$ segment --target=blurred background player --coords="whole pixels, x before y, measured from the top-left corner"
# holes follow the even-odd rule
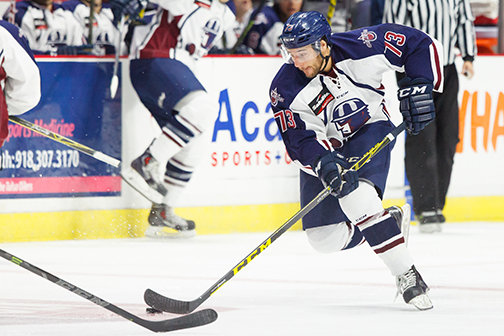
[[[251,15],[254,9],[252,0],[232,0],[227,3],[228,5],[235,15],[235,20],[232,27],[224,32],[222,38],[217,41],[211,51],[211,53],[217,54],[227,54],[233,48],[244,31],[251,18]],[[245,46],[242,44],[243,47],[236,53],[254,53],[247,50]]]
[[[15,25],[19,27],[28,40],[30,47],[35,54],[68,55],[73,55],[81,53],[90,53],[89,46],[84,45],[83,30],[81,26],[72,13],[64,9],[60,4],[56,4],[51,0],[33,0],[29,1],[22,1],[16,2],[15,20]],[[4,20],[8,20],[12,10],[8,9],[4,15]]]
[[[472,15],[469,0],[419,0],[411,3],[398,0],[386,0],[384,11],[384,21],[406,25],[419,29],[439,40],[442,44],[442,51],[444,55],[444,93],[434,94],[434,101],[436,109],[436,119],[419,134],[408,134],[406,138],[405,151],[405,161],[406,175],[410,185],[414,211],[419,224],[419,231],[428,233],[441,231],[441,226],[445,221],[443,211],[450,182],[456,147],[459,140],[459,109],[458,102],[459,80],[455,63],[457,46],[464,61],[460,72],[471,79],[474,73],[473,62],[476,51],[476,42]],[[398,74],[398,80],[405,76]],[[430,8],[435,10],[426,10]]]
[[[9,115],[20,115],[30,110],[38,104],[41,94],[40,75],[38,67],[35,61],[26,39],[17,27],[5,21],[0,21],[0,81],[2,89],[0,92],[0,148],[8,136],[8,119]]]
[[[303,227],[312,246],[320,252],[331,252],[352,248],[366,241],[386,265],[396,279],[398,291],[406,302],[423,311],[433,307],[427,294],[428,288],[414,265],[405,243],[409,226],[409,207],[384,209],[382,199],[390,164],[391,143],[357,171],[349,170],[351,163],[362,156],[394,128],[385,106],[382,76],[388,70],[404,71],[411,80],[399,89],[400,107],[408,132],[418,133],[435,118],[432,90],[442,90],[441,55],[437,54],[440,44],[419,30],[403,26],[387,24],[340,33],[331,34],[329,23],[320,12],[297,12],[286,21],[281,37],[283,52],[287,63],[282,66],[273,80],[270,89],[271,105],[289,156],[301,169],[300,175],[301,209],[314,199],[324,187],[331,186],[333,197],[328,197],[303,218]]]
[[[217,101],[211,100],[193,70],[195,62],[207,53],[216,41],[221,38],[224,31],[232,26],[235,18],[232,12],[226,4],[227,0],[212,1],[159,0],[151,2],[158,4],[157,10],[142,18],[148,24],[134,27],[131,48],[130,76],[133,86],[142,102],[157,122],[162,131],[142,154],[131,163],[131,167],[124,169],[122,174],[126,181],[153,202],[148,219],[150,225],[145,233],[148,237],[190,236],[195,234],[195,222],[178,217],[173,210],[174,205],[187,185],[198,162],[204,154],[206,145],[201,135],[217,117],[218,109]],[[137,18],[144,5],[136,0],[115,0],[113,4],[117,8],[123,8],[123,14]],[[160,167],[165,167],[162,173]]]
[[[282,32],[283,26],[287,19],[293,14],[303,9],[303,0],[275,0],[272,6],[264,6],[259,14],[257,14],[254,24],[245,37],[243,44],[250,48],[257,54],[280,55],[280,42],[279,38]]]
[[[119,32],[113,22],[114,16],[109,4],[103,4],[101,0],[93,0],[93,4],[90,0],[68,0],[62,3],[62,8],[71,12],[79,23],[82,29],[84,43],[90,45],[94,45],[93,51],[101,55],[106,54],[114,54],[116,44],[118,46]],[[93,12],[90,11],[91,4],[93,7]]]

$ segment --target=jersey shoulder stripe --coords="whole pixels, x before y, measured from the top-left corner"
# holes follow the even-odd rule
[[[31,58],[35,63],[35,60],[32,52],[28,44],[28,43],[27,39],[23,36],[21,31],[15,26],[14,25],[9,23],[10,22],[2,21],[0,19],[0,26],[6,30],[16,41],[26,52]]]

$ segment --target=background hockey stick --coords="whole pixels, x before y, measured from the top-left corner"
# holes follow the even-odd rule
[[[16,116],[9,116],[9,120],[12,122],[29,129],[46,137],[91,156],[100,161],[104,162],[117,168],[120,167],[121,163],[120,161],[99,151],[93,149],[72,140],[33,123],[23,119]]]
[[[155,292],[148,288],[144,294],[144,299],[147,304],[153,308],[162,311],[174,313],[184,314],[192,312],[221,287],[257,256],[269,246],[293,225],[327,197],[331,192],[331,188],[327,187],[320,192],[316,197],[294,215],[251,252],[198,298],[191,301],[182,301],[169,298]],[[365,154],[353,165],[351,169],[358,170],[373,157],[397,137],[405,128],[405,123],[403,122],[389,133],[378,143]]]
[[[249,20],[246,27],[245,27],[243,31],[240,35],[238,39],[230,51],[230,54],[234,54],[239,46],[242,44],[244,39],[252,27],[255,23],[255,20],[257,16],[262,10],[267,1],[268,0],[261,0],[261,2],[253,14],[253,15]]]
[[[25,261],[1,249],[0,250],[0,256],[7,260],[60,286],[65,289],[106,309],[136,324],[146,328],[154,332],[165,332],[205,325],[217,320],[217,313],[211,309],[206,309],[187,315],[176,318],[158,321],[152,321],[143,319],[124,310],[84,290]]]
[[[115,98],[116,93],[118,88],[119,81],[118,76],[118,72],[119,60],[121,49],[121,45],[123,37],[123,32],[125,28],[126,22],[126,17],[122,16],[117,28],[119,33],[118,36],[118,40],[115,46],[115,53],[113,69],[113,73],[110,84],[110,94],[112,99]]]

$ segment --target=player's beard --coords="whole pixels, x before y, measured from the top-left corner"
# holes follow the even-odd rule
[[[319,73],[319,69],[321,65],[318,61],[317,63],[312,64],[302,70],[306,77],[310,79],[315,77]]]

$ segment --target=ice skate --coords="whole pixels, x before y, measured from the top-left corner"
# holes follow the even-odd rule
[[[386,209],[389,213],[396,221],[404,237],[406,246],[408,245],[410,226],[411,209],[409,204],[405,203],[402,207],[392,206]]]
[[[437,213],[436,211],[425,211],[416,216],[418,221],[419,227],[419,231],[422,233],[430,233],[441,232],[441,228],[440,217]]]
[[[425,310],[432,309],[433,307],[432,303],[427,293],[429,289],[427,285],[423,280],[419,273],[413,265],[408,271],[396,277],[396,282],[398,293],[402,294],[403,298],[406,303],[411,304],[420,310]]]
[[[193,237],[195,234],[195,225],[194,221],[185,219],[175,214],[172,208],[164,204],[154,204],[151,209],[148,219],[150,225],[145,232],[145,236],[152,238],[184,238]]]
[[[157,204],[161,203],[164,195],[166,195],[167,191],[162,182],[159,171],[159,163],[151,154],[148,149],[144,154],[133,160],[130,167],[123,169],[121,175],[126,182],[150,201]]]

